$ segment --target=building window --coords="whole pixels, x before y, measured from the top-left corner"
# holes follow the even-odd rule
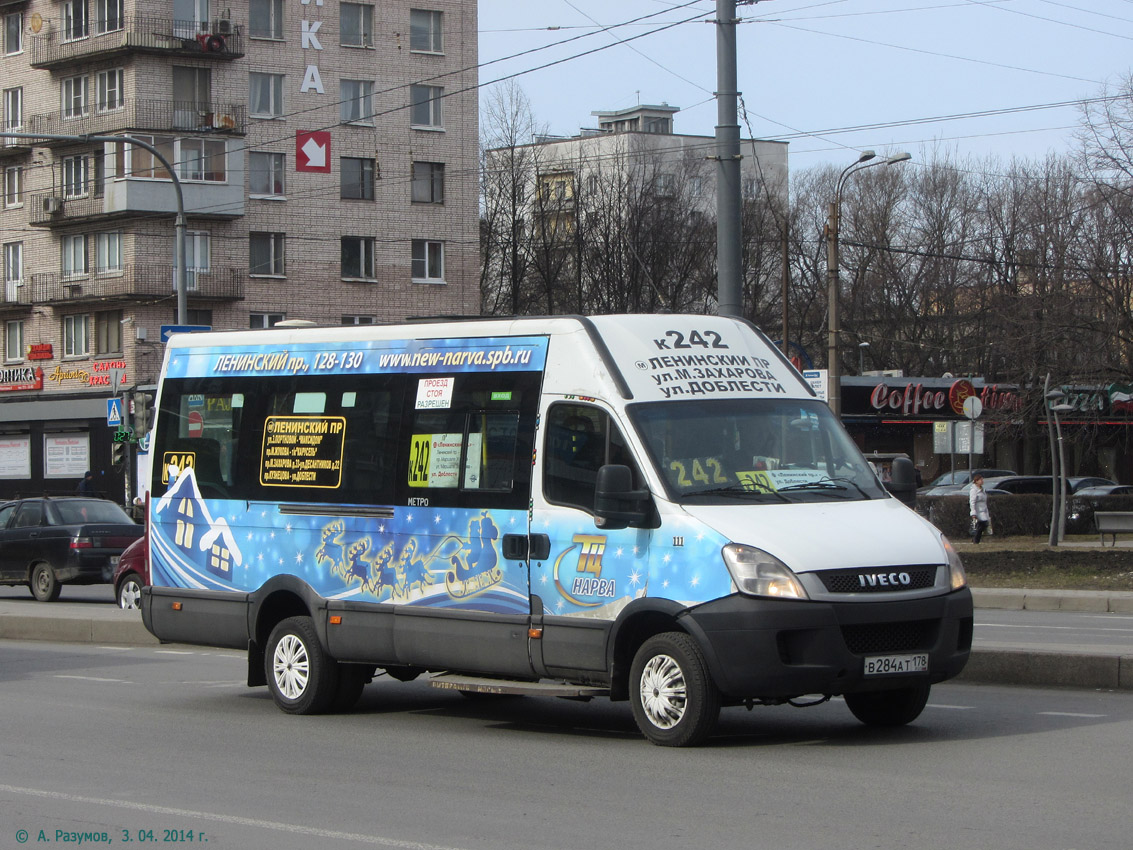
[[[208,309],[196,309],[189,307],[186,316],[186,324],[212,327],[212,310]],[[170,316],[172,324],[178,324],[178,317],[175,307]]]
[[[255,275],[281,276],[285,275],[285,234],[268,232],[250,232],[249,239],[250,274]]]
[[[436,128],[443,128],[442,99],[444,91],[443,87],[423,85],[410,85],[411,105],[411,125],[415,127]]]
[[[185,268],[192,273],[209,273],[211,266],[211,242],[210,233],[206,231],[190,231],[185,234]]]
[[[437,11],[410,9],[410,50],[416,52],[443,53],[442,33],[442,13]]]
[[[22,52],[22,30],[23,26],[22,13],[18,12],[4,15],[4,51],[6,55],[10,55]]]
[[[249,156],[249,193],[254,196],[269,197],[282,197],[285,192],[285,155],[280,153],[251,152]]]
[[[183,180],[214,182],[222,182],[226,181],[225,160],[225,142],[221,140],[211,140],[204,138],[195,137],[178,140],[179,177]]]
[[[371,280],[375,278],[375,239],[368,237],[342,236],[341,241],[341,277],[346,278],[364,279]]]
[[[99,112],[107,112],[122,108],[124,104],[124,73],[122,69],[113,69],[98,72],[96,79],[97,108]]]
[[[249,314],[249,327],[253,329],[260,329],[269,328],[284,320],[284,314],[280,313],[258,313],[254,312]]]
[[[5,169],[4,198],[4,203],[6,207],[20,206],[23,202],[23,166],[10,166]]]
[[[427,282],[443,282],[444,274],[443,242],[432,240],[416,240],[412,241],[412,256],[411,273],[414,281]]]
[[[123,0],[96,0],[95,18],[95,32],[101,34],[116,31],[123,29],[124,18],[123,11]]]
[[[371,81],[342,79],[340,83],[340,118],[343,123],[372,123],[373,113],[372,104],[374,83]]]
[[[75,76],[61,80],[62,115],[64,119],[69,119],[85,117],[87,113],[88,87],[88,78],[84,76]]]
[[[146,149],[134,145],[115,145],[116,171],[117,175],[140,178],[169,180],[169,176],[161,162]],[[137,139],[147,142],[158,150],[172,164],[177,161],[174,139],[168,136],[157,136],[142,134],[131,134]]]
[[[5,300],[9,303],[18,303],[19,287],[23,282],[22,250],[23,246],[22,242],[12,242],[3,244],[4,279],[5,283]]]
[[[375,323],[375,319],[373,316],[361,315],[345,315],[341,317],[341,325],[371,325]]]
[[[71,357],[87,356],[89,352],[89,314],[84,314],[63,316],[64,357]]]
[[[102,354],[119,353],[123,351],[122,341],[123,315],[123,310],[95,312],[95,354]]]
[[[207,68],[180,66],[172,66],[172,98],[174,129],[190,130],[195,129],[204,123],[203,116],[213,112],[211,93],[211,71]]]
[[[88,161],[85,153],[80,155],[64,157],[61,163],[61,182],[63,198],[74,198],[85,197],[88,192]]]
[[[5,360],[10,361],[24,360],[25,355],[24,332],[24,320],[11,320],[6,322],[5,347]]]
[[[341,184],[340,197],[344,199],[353,199],[374,200],[375,196],[374,180],[375,170],[374,159],[343,157],[340,161]]]
[[[88,25],[87,0],[67,0],[63,6],[63,41],[69,41],[84,38],[89,34]]]
[[[253,38],[257,38],[283,40],[283,21],[284,13],[283,0],[250,0],[250,16],[249,35]]]
[[[100,233],[96,235],[96,272],[102,274],[122,272],[124,268],[121,231]]]
[[[249,109],[251,117],[264,118],[279,118],[283,116],[283,93],[284,75],[252,72],[249,75]]]
[[[372,47],[374,43],[373,38],[373,17],[374,7],[369,5],[344,2],[340,4],[340,44],[344,46],[365,47]]]
[[[70,278],[85,277],[89,272],[87,256],[87,245],[88,241],[86,233],[61,237],[61,270],[64,278]]]
[[[17,131],[22,130],[22,88],[18,87],[4,90],[4,125],[6,130]]]
[[[421,203],[442,204],[444,200],[444,178],[445,168],[443,163],[415,161],[412,165],[412,203]]]

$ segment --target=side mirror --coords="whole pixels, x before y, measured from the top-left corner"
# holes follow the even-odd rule
[[[906,457],[898,457],[891,462],[890,479],[886,486],[887,490],[895,497],[907,506],[915,508],[916,500],[916,474],[913,461]]]
[[[647,523],[651,507],[650,494],[648,490],[633,490],[632,473],[628,466],[617,464],[608,464],[599,468],[596,480],[594,510],[597,517],[602,520],[601,527],[605,529],[616,529],[628,527],[644,527]]]

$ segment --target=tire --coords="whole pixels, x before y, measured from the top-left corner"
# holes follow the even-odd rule
[[[335,713],[348,711],[356,705],[366,685],[372,678],[372,668],[364,665],[350,664],[338,664],[338,684],[331,705],[331,711]]]
[[[130,573],[119,582],[116,594],[116,598],[119,608],[126,610],[135,610],[140,608],[140,596],[142,585],[140,577],[135,573]]]
[[[882,691],[845,694],[844,698],[847,706],[857,719],[868,726],[885,727],[896,727],[905,725],[913,721],[921,714],[928,700],[931,686],[927,683],[905,688]]]
[[[331,707],[338,691],[339,677],[339,665],[326,655],[320,644],[311,617],[298,616],[282,620],[272,631],[265,649],[265,674],[268,686],[276,705],[286,713],[301,715],[325,713]]]
[[[41,602],[51,602],[57,600],[60,594],[61,586],[57,580],[52,565],[41,562],[33,566],[30,576],[30,589],[35,599]]]
[[[634,657],[629,685],[631,703],[634,717],[640,730],[649,741],[660,746],[685,747],[702,743],[714,729],[720,711],[720,695],[709,674],[703,655],[691,637],[682,632],[660,633],[644,642]]]

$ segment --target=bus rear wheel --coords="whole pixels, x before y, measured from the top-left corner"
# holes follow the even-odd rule
[[[265,651],[265,673],[269,689],[276,704],[284,712],[301,715],[325,713],[331,707],[338,692],[339,678],[339,665],[324,652],[318,639],[313,622],[310,617],[298,616],[282,620],[271,632]]]

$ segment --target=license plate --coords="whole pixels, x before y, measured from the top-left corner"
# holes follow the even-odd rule
[[[112,555],[114,556],[110,556],[110,563],[111,567],[115,567],[119,564],[120,556],[117,555]]]
[[[928,673],[928,653],[918,653],[918,654],[871,656],[864,659],[865,665],[864,676],[872,676],[917,673]]]

